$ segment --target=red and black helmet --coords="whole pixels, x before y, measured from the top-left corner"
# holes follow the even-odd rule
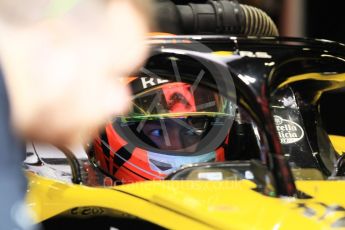
[[[157,75],[151,76],[141,73],[129,83],[133,92],[132,103],[132,109],[129,114],[116,117],[107,125],[102,133],[94,140],[92,149],[88,152],[91,160],[105,173],[121,183],[128,183],[146,180],[159,180],[184,165],[203,162],[224,161],[224,143],[230,128],[230,121],[234,114],[234,106],[224,97],[216,91],[203,86],[199,83],[195,84],[178,81],[171,81]]]

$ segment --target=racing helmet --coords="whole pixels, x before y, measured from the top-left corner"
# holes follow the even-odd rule
[[[88,153],[91,161],[107,175],[119,183],[128,183],[146,180],[158,180],[163,179],[169,174],[184,165],[189,164],[205,162],[224,161],[228,135],[230,128],[231,119],[234,115],[233,106],[228,100],[215,90],[205,87],[200,84],[177,81],[172,81],[157,75],[153,76],[141,73],[131,79],[129,84],[132,91],[132,110],[126,115],[115,117],[94,140],[91,148]]]

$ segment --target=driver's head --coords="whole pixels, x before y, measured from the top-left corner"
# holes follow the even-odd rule
[[[193,121],[193,118],[189,118],[188,120],[180,118],[173,119],[167,119],[159,121],[148,121],[143,128],[142,135],[146,136],[157,148],[164,150],[182,150],[190,152],[194,151],[196,146],[194,145],[203,137],[200,134],[207,123],[201,120],[199,121]],[[190,126],[194,128],[198,128],[198,130],[194,130],[187,126]],[[185,126],[180,124],[184,122]]]
[[[147,76],[140,76],[130,83],[133,92],[132,103],[133,107],[131,112],[127,115],[115,118],[113,122],[107,125],[104,131],[94,142],[89,154],[94,162],[107,174],[124,183],[150,179],[162,179],[168,174],[186,164],[217,161],[224,161],[224,135],[217,145],[212,145],[212,136],[216,136],[217,130],[225,123],[228,116],[229,102],[217,92],[202,86],[181,82],[170,82],[159,78],[155,79]],[[214,147],[207,146],[209,150],[203,151],[206,144]]]
[[[166,117],[170,117],[174,116],[174,118],[158,119],[147,120],[143,126],[142,135],[146,137],[158,148],[164,150],[185,150],[193,151],[193,144],[197,142],[201,137],[200,133],[198,133],[193,129],[196,124],[192,123],[195,119],[191,116],[186,120],[184,115],[189,113],[192,114],[197,112],[193,93],[190,84],[178,82],[176,83],[166,83],[156,88],[152,93],[156,94],[156,96],[160,96],[160,101],[157,100],[157,105],[162,107],[162,103],[165,103],[165,111],[159,111],[159,113],[163,113],[170,114]]]

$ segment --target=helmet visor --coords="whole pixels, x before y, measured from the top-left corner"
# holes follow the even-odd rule
[[[126,116],[117,118],[114,124],[119,132],[127,141],[147,150],[156,152],[193,153],[201,149],[201,144],[210,133],[214,132],[215,126],[219,129],[226,128],[225,124],[229,118],[233,116],[233,109],[229,101],[218,93],[204,87],[199,86],[194,88],[193,85],[180,82],[174,82],[161,85],[149,89],[134,96],[132,101],[133,105],[132,111]],[[219,146],[214,146],[213,150]]]

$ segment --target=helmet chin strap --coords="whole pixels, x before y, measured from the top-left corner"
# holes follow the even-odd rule
[[[152,170],[156,171],[162,174],[169,174],[178,169],[184,165],[189,164],[207,162],[211,162],[215,161],[216,155],[215,151],[195,156],[181,156],[171,155],[156,153],[148,151],[148,158],[149,164]]]

